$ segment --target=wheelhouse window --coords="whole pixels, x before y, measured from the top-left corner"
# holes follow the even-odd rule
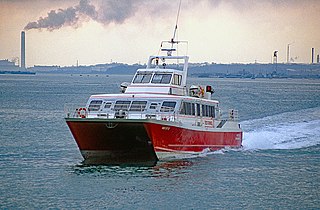
[[[170,74],[154,74],[153,78],[151,82],[152,83],[165,84],[169,84],[171,80],[172,75]]]
[[[133,83],[149,83],[152,75],[151,73],[137,73],[133,81]]]
[[[114,110],[117,111],[122,110],[126,110],[126,111],[128,110],[131,103],[131,101],[116,101],[115,105],[114,106]]]
[[[160,109],[161,112],[173,112],[175,108],[176,104],[176,102],[172,101],[164,101],[162,104],[161,108]]]
[[[147,103],[147,101],[133,101],[130,108],[130,111],[144,111]]]
[[[173,80],[172,83],[174,85],[181,85],[181,80],[182,76],[180,75],[174,74]]]
[[[89,111],[99,111],[100,108],[103,101],[101,100],[92,100],[89,105],[88,110]]]

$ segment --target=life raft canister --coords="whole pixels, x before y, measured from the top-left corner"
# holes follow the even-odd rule
[[[81,118],[85,118],[86,116],[86,112],[87,112],[86,108],[81,107],[81,108],[78,109],[78,116]]]
[[[202,86],[198,86],[200,87],[199,96],[199,97],[203,98],[204,96],[205,91],[203,87]]]

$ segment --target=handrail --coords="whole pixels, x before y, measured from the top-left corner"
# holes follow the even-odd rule
[[[86,108],[84,113],[80,113],[79,109],[82,108],[82,112],[85,106],[80,106],[77,104],[65,104],[64,110],[67,118],[96,118],[94,117],[100,118],[113,119],[117,118],[132,119],[153,119],[167,121],[178,121],[179,123],[180,117],[180,113],[175,111],[173,107],[162,106],[155,109],[147,109],[145,105],[134,104],[133,106],[126,105],[121,108],[123,109],[114,109],[116,108],[108,109],[99,109],[99,111],[90,111]],[[224,120],[220,118],[220,114],[218,114],[217,118],[211,120],[216,120],[221,121],[239,121],[238,110],[230,109],[228,113],[228,118]],[[195,121],[195,125],[199,125],[196,123],[199,122],[199,117],[195,116],[190,116],[190,121],[192,117]],[[200,125],[206,125],[200,118]],[[182,117],[185,118],[184,114]]]
[[[81,105],[73,103],[68,103],[64,105],[64,109],[65,117],[70,118],[81,118],[81,117],[79,112],[80,108],[85,108],[85,105]],[[85,110],[83,114],[86,115],[87,115],[88,111],[89,110]]]
[[[160,117],[159,118],[159,119],[165,116],[170,117],[175,115],[174,119],[176,119],[176,114],[173,107],[162,106],[157,109],[148,109],[147,110],[146,105],[134,104],[130,106],[131,105],[122,105],[118,107],[109,109],[110,110],[100,108],[98,111],[91,111],[87,109],[85,109],[85,113],[79,113],[80,108],[82,108],[82,111],[85,106],[79,106],[78,104],[74,104],[68,103],[70,104],[65,104],[64,108],[65,116],[68,118],[82,118],[80,117],[84,115],[87,117],[93,114],[94,115],[101,117],[113,118],[122,117],[128,118],[129,117],[138,117],[138,116],[142,119],[150,118],[150,116]]]
[[[231,109],[229,111],[229,120],[232,121],[238,121],[239,120],[238,111],[239,110]]]

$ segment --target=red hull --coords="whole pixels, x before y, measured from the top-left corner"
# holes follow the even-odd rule
[[[87,163],[99,164],[103,163],[110,164],[150,162],[153,165],[158,159],[155,152],[200,152],[205,149],[216,150],[225,147],[241,147],[242,132],[216,132],[205,130],[193,130],[179,127],[170,122],[162,121],[140,120],[105,120],[83,119],[67,119],[67,123],[73,135],[84,158]]]
[[[196,152],[200,152],[208,148],[211,150],[217,150],[226,147],[240,147],[242,142],[242,132],[216,132],[205,130],[207,131],[192,130],[174,126],[158,124],[154,123],[145,123],[145,127],[147,131],[149,136],[152,141],[155,148],[156,152],[165,151],[173,151]]]
[[[158,160],[151,142],[145,129],[142,123],[132,122],[108,121],[81,119],[67,119],[67,123],[74,137],[84,159],[85,159],[84,164],[113,164],[117,165],[122,164],[135,164],[154,165]]]

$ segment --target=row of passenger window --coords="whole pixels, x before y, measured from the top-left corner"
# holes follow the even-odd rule
[[[88,109],[89,113],[91,111],[98,111],[100,108],[103,102],[102,100],[94,100],[90,102]]]
[[[187,102],[182,102],[181,108],[180,110],[180,114],[187,115],[201,116],[200,115],[202,112],[202,116],[209,117],[215,117],[215,107],[212,105],[199,104],[195,103]],[[129,101],[119,100],[114,103],[114,105],[113,109],[116,111],[122,110],[125,111],[136,111],[141,112],[145,111],[145,110],[147,106],[147,101]],[[176,106],[176,102],[174,101],[163,101],[160,108],[160,112],[173,112]],[[101,106],[103,102],[102,100],[94,100],[90,102],[88,110],[91,111],[99,111]],[[156,102],[152,102],[149,104],[149,108],[152,112],[152,110],[157,110],[158,106],[161,104]],[[112,105],[113,102],[106,102],[103,108],[106,109],[110,109]]]
[[[114,105],[113,110],[117,111],[121,110],[126,111],[141,111],[139,112],[145,111],[147,105],[147,101],[129,101],[119,100],[114,103]],[[160,110],[162,112],[173,112],[175,108],[176,104],[176,102],[172,101],[163,101],[161,105]],[[90,102],[88,109],[88,111],[99,111],[103,102],[102,100],[94,100]],[[149,106],[150,111],[151,110],[156,110],[159,104],[161,103],[151,102]],[[106,102],[103,108],[106,109],[110,109],[112,105],[113,102]]]
[[[182,102],[182,105],[180,110],[180,114],[187,115],[201,116],[200,115],[201,112],[202,114],[202,116],[209,117],[215,117],[215,107],[212,105],[207,105],[188,102]],[[201,110],[200,108],[201,106]]]
[[[171,80],[172,75],[171,74],[155,73],[153,77],[151,72],[146,72],[148,73],[142,72],[144,73],[138,72],[140,73],[137,73],[133,81],[133,83],[149,83],[151,81],[151,83],[158,84],[169,84]],[[174,74],[172,84],[176,85],[180,85],[182,76],[180,75]],[[152,81],[151,78],[151,76],[152,78]]]

